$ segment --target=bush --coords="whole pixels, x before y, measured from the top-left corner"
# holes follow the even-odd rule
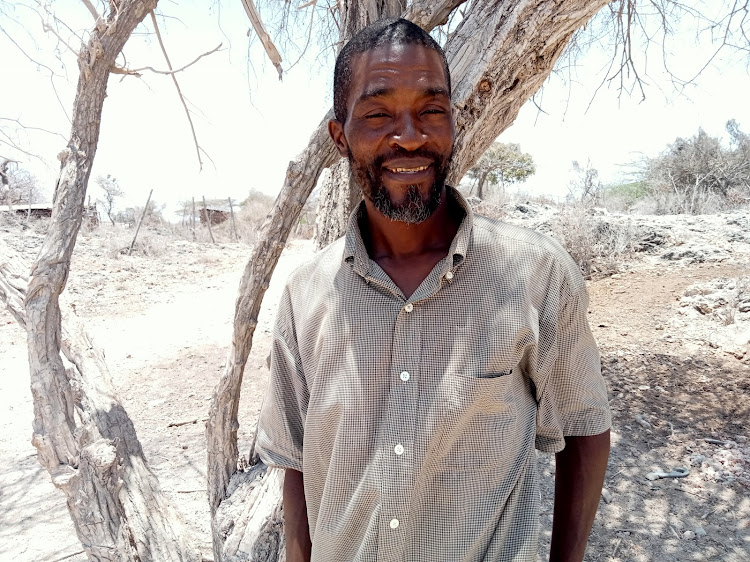
[[[561,243],[579,266],[584,277],[589,280],[593,275],[603,276],[611,275],[619,271],[623,260],[634,251],[635,228],[630,221],[609,220],[596,216],[597,210],[590,206],[579,204],[564,207],[554,220],[552,227],[553,234]]]

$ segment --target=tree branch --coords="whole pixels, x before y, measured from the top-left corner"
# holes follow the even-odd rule
[[[101,19],[101,15],[99,14],[94,6],[90,0],[81,0],[91,14],[94,19],[95,22],[97,22]]]
[[[252,0],[242,0],[246,13],[268,56],[273,65],[277,70],[280,80],[282,79],[283,71],[281,65],[282,59],[270,36],[266,31],[262,21]]]
[[[214,53],[220,51],[223,45],[221,42],[217,47],[198,56],[191,62],[178,69],[165,71],[156,69],[150,66],[147,66],[135,69],[129,69],[125,67],[113,66],[113,68],[109,71],[114,74],[130,75],[140,77],[142,71],[149,71],[157,74],[166,75],[172,75],[183,71],[197,63],[201,59]]]
[[[177,90],[178,95],[183,106],[189,123],[196,150],[197,157],[199,162],[199,168],[202,172],[203,164],[201,157],[201,153],[192,119],[188,108],[175,75],[168,55],[161,36],[155,15],[151,10],[150,15],[158,41],[170,72],[169,74]]]

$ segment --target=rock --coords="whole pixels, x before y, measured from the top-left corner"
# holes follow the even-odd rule
[[[640,414],[639,414],[635,416],[635,421],[643,427],[649,429],[647,428],[651,428],[651,424]]]
[[[707,535],[707,533],[703,527],[699,526],[696,526],[694,530],[695,535],[699,537],[702,537]]]
[[[609,504],[613,501],[613,496],[611,492],[605,488],[603,488],[602,491],[601,496],[605,503]]]
[[[693,531],[688,531],[690,530],[683,532],[683,539],[687,540],[691,540],[695,539],[696,535]]]
[[[690,465],[696,467],[701,466],[705,459],[705,456],[698,454],[692,454],[694,455],[690,455]]]

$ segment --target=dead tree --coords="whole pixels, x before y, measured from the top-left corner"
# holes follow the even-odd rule
[[[49,472],[55,485],[66,493],[69,510],[79,538],[91,560],[198,560],[196,552],[185,535],[181,520],[168,504],[147,464],[133,425],[114,391],[102,355],[92,348],[84,334],[62,330],[59,298],[65,287],[72,253],[81,224],[87,186],[98,143],[101,117],[108,79],[117,56],[135,28],[156,6],[157,0],[122,0],[106,17],[94,13],[95,24],[78,55],[80,73],[72,115],[71,133],[66,147],[59,155],[61,167],[54,195],[51,224],[37,259],[32,266],[25,292],[23,320],[27,329],[31,383],[34,407],[33,440],[40,462]],[[70,364],[64,364],[60,348]]]

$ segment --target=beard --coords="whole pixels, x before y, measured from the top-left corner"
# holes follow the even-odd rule
[[[435,152],[424,150],[419,150],[408,152],[396,150],[388,154],[378,156],[368,161],[355,160],[350,152],[348,158],[354,179],[359,185],[363,193],[383,215],[395,221],[411,224],[419,224],[431,216],[439,206],[448,172],[451,156],[445,157]],[[387,160],[405,156],[431,158],[435,173],[434,181],[425,195],[421,193],[418,185],[409,185],[405,197],[398,201],[395,200],[384,185],[382,179],[383,170],[382,165]]]

